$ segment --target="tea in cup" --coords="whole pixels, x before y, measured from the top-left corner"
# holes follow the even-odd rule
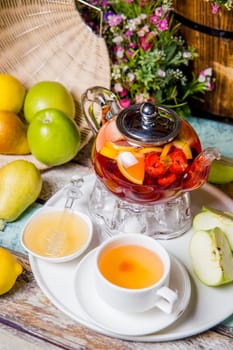
[[[97,248],[95,260],[95,282],[97,291],[100,297],[109,305],[118,310],[125,312],[143,312],[156,307],[167,313],[171,313],[174,305],[178,297],[177,292],[168,287],[170,278],[170,259],[169,255],[162,245],[152,238],[141,234],[120,234],[109,239],[103,243]]]

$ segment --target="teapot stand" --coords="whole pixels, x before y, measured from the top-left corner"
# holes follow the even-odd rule
[[[110,236],[121,233],[139,233],[148,235],[156,239],[172,239],[180,236],[189,230],[192,224],[192,219],[190,205],[190,196],[189,192],[182,192],[175,197],[168,200],[168,201],[151,205],[141,205],[127,202],[120,199],[107,190],[100,180],[96,179],[94,187],[89,200],[89,211],[91,216],[98,225]]]

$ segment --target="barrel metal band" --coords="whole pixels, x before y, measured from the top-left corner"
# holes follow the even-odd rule
[[[174,14],[176,19],[176,20],[183,24],[184,25],[194,30],[196,30],[202,33],[204,33],[208,35],[222,38],[226,39],[230,39],[233,40],[233,31],[226,31],[209,27],[192,21],[176,13]]]

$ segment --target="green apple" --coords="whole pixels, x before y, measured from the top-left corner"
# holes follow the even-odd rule
[[[190,254],[194,271],[199,280],[203,283],[209,286],[217,286],[233,281],[233,259],[232,254],[228,240],[223,231],[220,228],[216,227],[214,229],[208,230],[200,230],[195,232],[192,237],[190,243]]]
[[[75,116],[75,106],[73,98],[71,94],[61,83],[53,81],[41,81],[32,86],[28,91],[25,98],[24,105],[24,116],[27,122],[30,123],[38,111],[49,108],[54,108],[60,110],[73,119]]]
[[[207,207],[203,207],[201,211],[197,214],[196,215],[193,220],[193,226],[194,230],[209,230],[218,227],[222,229],[227,237],[229,243],[232,250],[233,252],[233,215],[230,213],[214,209]]]
[[[228,158],[224,158],[219,160],[214,160],[211,166],[210,171],[208,178],[208,182],[214,183],[217,184],[224,184],[233,181],[233,160]]]
[[[54,166],[66,163],[75,157],[79,150],[81,137],[77,126],[75,122],[61,111],[56,109],[45,109],[38,112],[34,117],[28,128],[27,135],[29,147],[31,152],[37,160],[49,166]]]

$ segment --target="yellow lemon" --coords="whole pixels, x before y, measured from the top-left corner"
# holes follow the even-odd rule
[[[25,94],[25,89],[21,82],[14,77],[8,74],[0,73],[0,110],[3,110],[13,112],[17,114],[22,108],[24,100]]]
[[[14,285],[18,276],[22,273],[23,269],[19,262],[16,259],[8,250],[1,247],[0,248],[0,295],[4,294],[10,290]]]

